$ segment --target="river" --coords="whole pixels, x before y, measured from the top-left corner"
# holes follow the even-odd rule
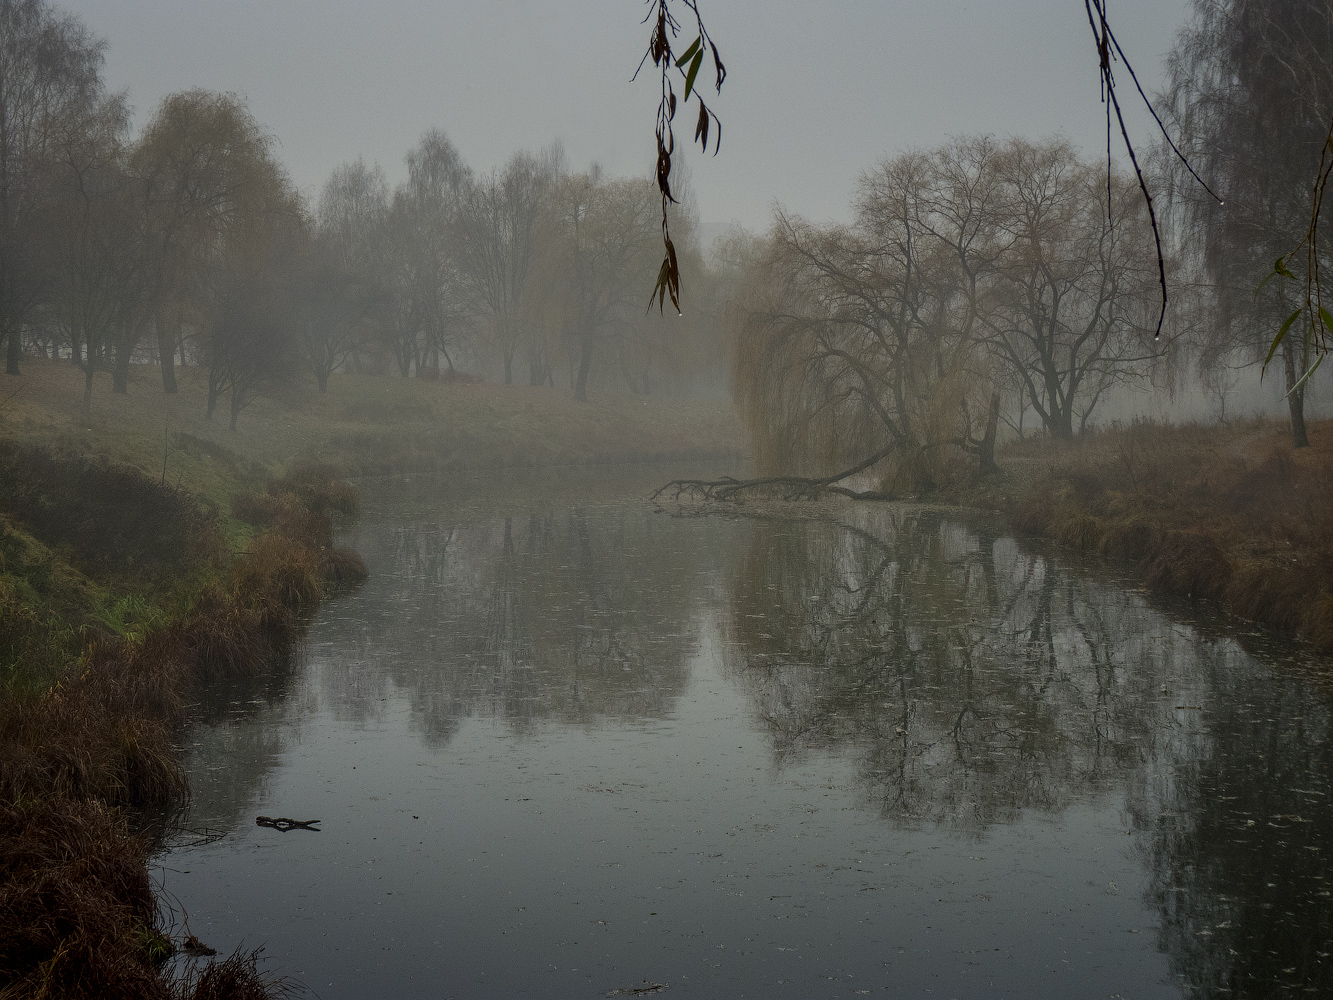
[[[320,609],[293,664],[261,680],[209,690],[186,737],[192,807],[160,859],[163,896],[201,940],[223,951],[264,946],[264,968],[299,980],[325,999],[377,997],[598,997],[656,992],[695,997],[1239,997],[1301,992],[1332,996],[1330,693],[1309,657],[1189,605],[1156,604],[1114,573],[1017,542],[984,516],[939,508],[847,503],[743,517],[680,517],[641,498],[669,473],[643,468],[437,480],[385,479],[362,484],[364,516],[342,539],[366,558],[370,582]],[[257,827],[256,815],[320,820],[320,832]]]

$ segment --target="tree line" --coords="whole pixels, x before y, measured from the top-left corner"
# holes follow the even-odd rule
[[[156,363],[164,392],[175,393],[180,365],[206,369],[209,416],[222,405],[233,424],[251,400],[306,378],[324,392],[333,373],[349,369],[435,378],[464,370],[568,389],[586,401],[590,387],[647,393],[684,390],[708,380],[707,330],[715,318],[704,308],[683,317],[647,313],[660,225],[653,182],[570,169],[559,147],[515,155],[500,169],[485,174],[469,167],[443,132],[430,129],[406,155],[407,179],[391,190],[381,169],[358,161],[335,168],[313,205],[300,195],[277,158],[273,139],[237,95],[193,89],[166,97],[139,131],[132,130],[126,95],[109,92],[101,76],[106,47],[79,22],[42,0],[0,0],[0,330],[8,374],[20,375],[24,355],[68,359],[84,371],[84,410],[90,408],[96,373],[109,372],[114,393],[128,393],[135,364]],[[704,272],[689,211],[673,207],[685,268]]]
[[[1328,260],[1316,241],[1292,256],[1311,225],[1311,191],[1333,151],[1333,2],[1329,0],[1197,0],[1169,58],[1164,89],[1153,98],[1169,138],[1143,162],[1145,188],[1154,194],[1171,303],[1160,331],[1161,289],[1153,222],[1135,174],[1081,155],[1066,142],[966,137],[887,159],[859,177],[849,225],[820,225],[778,211],[768,233],[738,243],[739,291],[729,315],[736,399],[753,438],[761,474],[831,478],[889,458],[887,478],[908,488],[928,487],[961,460],[992,468],[997,424],[1069,441],[1087,429],[1118,385],[1150,383],[1163,393],[1185,375],[1224,395],[1240,372],[1281,382],[1296,448],[1307,445],[1306,398],[1324,339],[1317,310],[1309,310],[1310,327],[1274,341],[1298,314],[1306,279]],[[1266,283],[1276,257],[1290,272]]]

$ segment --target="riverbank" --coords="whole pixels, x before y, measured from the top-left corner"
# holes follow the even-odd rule
[[[1210,426],[1170,426],[1142,423],[1096,431],[1070,444],[1035,438],[1009,444],[997,454],[999,473],[969,478],[922,498],[1002,512],[1018,534],[1043,538],[1132,565],[1150,588],[1166,594],[1209,600],[1242,617],[1311,642],[1318,652],[1333,651],[1333,420],[1310,425],[1310,448],[1293,449],[1287,425],[1274,421],[1252,421]]]
[[[257,492],[238,492],[228,519],[196,494],[88,456],[63,456],[11,442],[0,443],[0,527],[5,559],[0,569],[0,649],[6,670],[0,709],[0,996],[212,998],[277,996],[283,986],[258,974],[254,955],[239,954],[197,967],[183,978],[164,976],[161,965],[176,949],[198,944],[166,923],[147,869],[153,841],[144,820],[180,806],[188,796],[177,739],[188,704],[202,684],[266,671],[287,658],[304,616],[335,588],[366,576],[358,556],[333,548],[333,520],[356,513],[356,495],[325,466],[301,466]],[[242,554],[232,556],[225,523],[243,523],[251,534]]]
[[[109,375],[97,377],[90,414],[82,414],[82,372],[67,362],[27,358],[22,377],[5,380],[4,394],[15,393],[0,412],[0,436],[69,453],[94,455],[169,482],[191,482],[219,502],[226,499],[236,477],[275,472],[296,458],[333,465],[348,476],[640,462],[660,462],[741,456],[749,450],[730,403],[685,401],[661,397],[615,396],[579,403],[564,392],[544,387],[347,374],[333,375],[324,395],[303,383],[274,398],[260,399],[241,413],[236,431],[229,431],[224,398],[212,420],[207,419],[207,372],[193,368],[178,370],[179,393],[164,394],[156,365],[134,366],[127,395],[112,394]]]

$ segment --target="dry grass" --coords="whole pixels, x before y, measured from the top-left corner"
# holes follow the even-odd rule
[[[307,469],[263,495],[273,502],[241,501],[273,513],[271,529],[255,538],[224,579],[203,586],[183,616],[142,634],[99,636],[44,691],[26,695],[13,689],[0,704],[0,979],[13,996],[198,997],[272,997],[288,987],[258,975],[253,955],[235,955],[173,984],[158,974],[153,960],[168,954],[170,943],[160,934],[146,872],[147,847],[125,829],[123,809],[173,806],[189,794],[174,743],[189,695],[201,682],[256,673],[290,650],[302,613],[314,607],[331,586],[365,577],[365,570],[356,554],[330,548],[332,514],[355,511],[355,497],[325,469]]]
[[[1170,427],[1143,423],[1098,432],[1073,445],[1060,446],[1044,441],[1026,441],[1008,448],[1001,459],[1009,474],[988,486],[990,502],[1010,513],[1016,529],[1089,551],[1136,563],[1148,585],[1168,593],[1211,599],[1245,617],[1310,639],[1319,650],[1333,649],[1333,421],[1310,427],[1311,448],[1294,450],[1281,424],[1253,422],[1235,425]]]
[[[0,997],[107,998],[162,998],[168,994],[149,951],[155,940],[151,930],[156,922],[156,901],[147,874],[148,847],[143,840],[130,835],[120,814],[97,802],[47,796],[39,800],[0,807],[0,913],[4,924],[0,939]]]
[[[269,1000],[296,995],[306,991],[289,980],[266,976],[258,970],[259,951],[247,952],[238,951],[222,961],[210,962],[201,969],[192,970],[172,985],[171,1000]]]

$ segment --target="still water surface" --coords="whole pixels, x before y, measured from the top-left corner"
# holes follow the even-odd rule
[[[602,997],[662,986],[671,997],[1125,997],[1333,995],[1329,696],[1295,652],[1246,653],[1235,622],[1192,620],[1190,608],[1156,608],[1124,582],[1025,547],[982,518],[942,509],[853,504],[765,519],[672,516],[640,498],[664,471],[363,484],[364,519],[345,536],[373,571],[363,589],[323,606],[292,669],[253,685],[211,691],[190,734],[191,828],[226,835],[164,854],[164,889],[200,938],[220,950],[265,945],[269,968],[297,978],[325,997]],[[322,820],[320,833],[256,827],[259,815]]]

